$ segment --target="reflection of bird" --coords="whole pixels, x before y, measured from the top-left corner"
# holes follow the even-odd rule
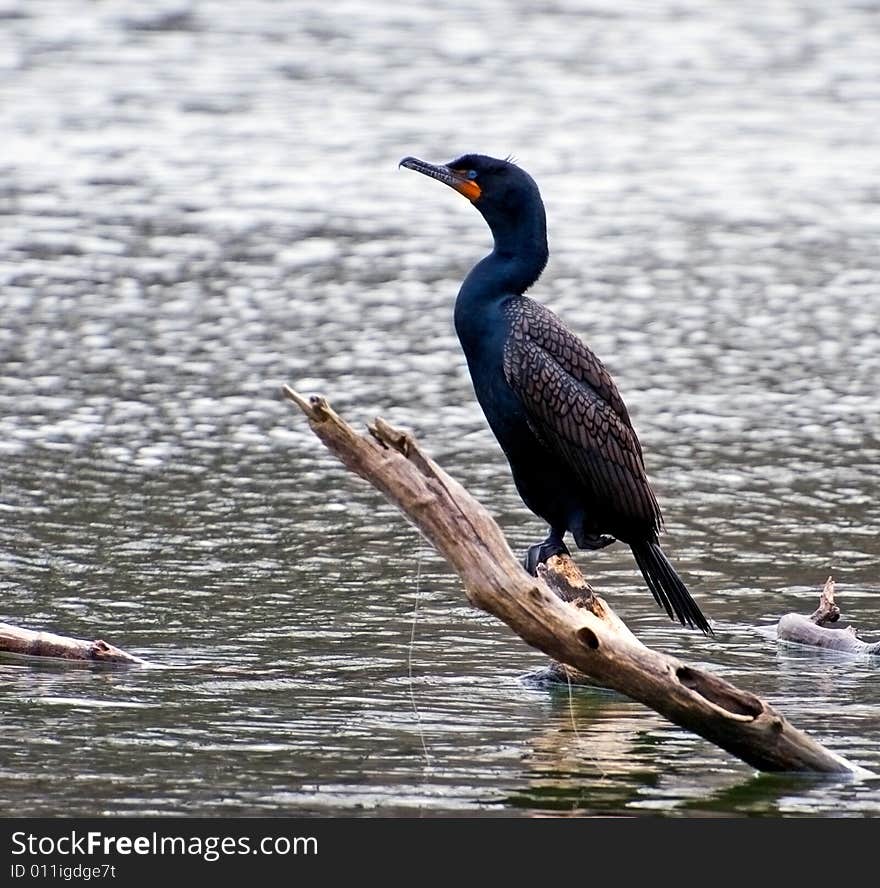
[[[454,324],[466,357],[477,397],[510,464],[515,484],[526,505],[551,526],[547,539],[529,548],[524,564],[531,573],[552,555],[568,553],[562,537],[570,530],[580,549],[599,549],[618,539],[628,544],[654,598],[672,618],[711,634],[709,624],[657,542],[662,515],[645,473],[641,449],[626,408],[609,373],[595,355],[546,308],[522,294],[538,280],[548,258],[545,212],[538,188],[530,176],[511,162],[480,155],[466,155],[446,165],[435,165],[407,156],[400,165],[442,181],[470,199],[488,223],[494,238],[494,250],[471,270],[461,288],[455,305]]]

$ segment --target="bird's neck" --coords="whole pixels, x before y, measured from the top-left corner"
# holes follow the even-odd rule
[[[516,225],[493,225],[494,250],[475,266],[464,281],[461,292],[469,300],[491,300],[512,295],[521,295],[536,282],[545,268],[549,255],[544,217],[540,215],[526,224],[518,220]]]

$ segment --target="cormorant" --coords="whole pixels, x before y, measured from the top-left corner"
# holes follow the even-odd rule
[[[487,221],[494,239],[493,251],[474,266],[464,281],[455,304],[454,321],[480,405],[509,462],[515,484],[526,506],[550,525],[548,538],[530,547],[523,564],[534,575],[538,564],[557,554],[569,554],[563,538],[568,530],[581,549],[599,549],[619,540],[629,545],[655,601],[682,623],[712,634],[711,627],[658,544],[662,513],[646,476],[641,447],[624,403],[610,374],[595,354],[548,309],[523,294],[539,279],[548,259],[545,209],[535,180],[513,162],[470,153],[442,166],[408,156],[399,164],[443,182],[468,198]]]

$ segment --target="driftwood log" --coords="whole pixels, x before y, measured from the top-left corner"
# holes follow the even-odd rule
[[[835,601],[835,585],[832,577],[828,577],[820,597],[819,606],[809,618],[793,613],[784,615],[777,625],[777,639],[784,642],[817,647],[825,650],[858,655],[880,656],[880,642],[866,643],[858,638],[853,627],[832,627],[840,619],[840,610]]]
[[[118,665],[148,665],[146,661],[102,640],[86,640],[63,636],[48,632],[25,629],[5,623],[0,623],[0,652],[9,653],[21,656],[52,658],[73,661],[82,661]]]
[[[539,579],[525,573],[491,515],[467,491],[424,454],[412,436],[377,418],[365,434],[359,434],[333,411],[322,397],[305,398],[286,385],[283,394],[301,408],[315,434],[349,469],[369,482],[405,515],[460,575],[470,603],[502,620],[527,643],[603,685],[645,704],[676,724],[698,734],[756,768],[765,771],[802,771],[871,776],[870,772],[832,752],[795,727],[758,696],[738,688],[718,676],[651,649],[639,642],[602,599],[590,591],[571,559],[552,559]]]

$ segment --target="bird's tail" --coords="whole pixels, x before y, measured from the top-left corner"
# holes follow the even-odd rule
[[[710,625],[656,540],[644,541],[631,546],[636,561],[656,602],[663,607],[671,619],[677,618],[681,624],[700,629],[705,635],[713,635]]]

